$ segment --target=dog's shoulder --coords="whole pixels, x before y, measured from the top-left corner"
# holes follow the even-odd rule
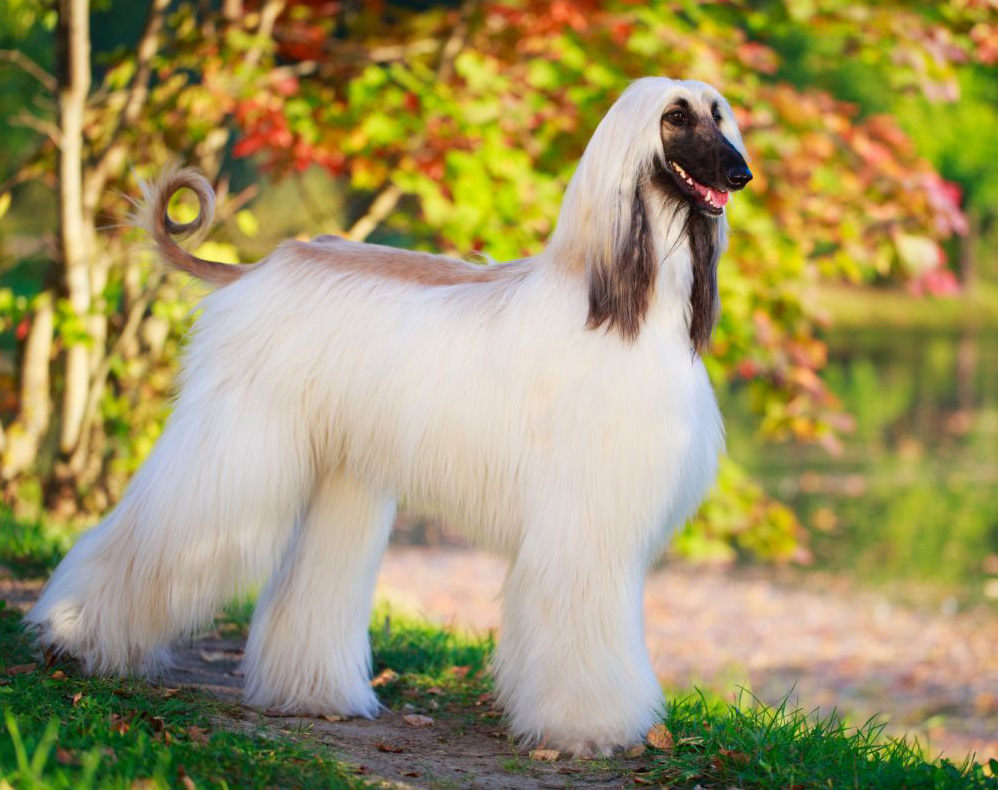
[[[391,280],[430,287],[493,282],[516,276],[526,271],[526,261],[516,261],[486,265],[472,263],[442,255],[353,241],[334,236],[324,235],[307,242],[292,240],[281,245],[280,250],[303,263],[328,267],[345,275],[386,280]]]

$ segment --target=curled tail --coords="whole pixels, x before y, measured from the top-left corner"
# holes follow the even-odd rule
[[[152,182],[139,182],[144,197],[135,216],[136,223],[150,234],[163,261],[174,267],[211,284],[221,286],[233,282],[244,274],[249,267],[236,266],[199,258],[181,247],[173,237],[195,237],[205,234],[212,224],[215,207],[215,193],[207,179],[195,169],[173,166],[166,170],[159,178]],[[168,212],[169,200],[181,189],[188,189],[194,193],[199,203],[199,212],[193,221],[185,223],[178,223],[171,219]]]

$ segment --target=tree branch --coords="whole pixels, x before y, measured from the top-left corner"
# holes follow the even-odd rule
[[[11,118],[12,124],[33,130],[49,138],[57,147],[61,147],[61,133],[59,128],[56,124],[37,117],[26,112],[21,112]]]
[[[379,192],[370,206],[366,214],[356,221],[346,233],[346,238],[356,241],[363,241],[391,212],[395,208],[403,193],[394,183],[388,183]]]
[[[136,67],[125,102],[107,146],[96,158],[96,163],[87,177],[85,206],[94,207],[110,173],[117,169],[123,161],[124,147],[120,138],[123,129],[135,123],[147,99],[152,68],[151,63],[159,47],[159,37],[170,0],[151,0],[145,26],[136,49]]]
[[[80,438],[69,461],[70,469],[76,472],[82,470],[88,458],[92,430],[99,413],[100,402],[113,361],[125,346],[132,341],[137,333],[147,309],[164,278],[162,274],[157,274],[131,306],[121,333],[112,347],[97,366],[92,375],[79,434]]]
[[[23,71],[37,80],[45,89],[54,94],[58,88],[58,83],[55,77],[30,58],[20,51],[2,49],[0,53],[0,60],[4,60],[19,67]]]
[[[260,19],[256,34],[257,44],[244,56],[244,62],[251,66],[255,66],[262,55],[263,45],[266,40],[272,38],[275,25],[278,17],[285,7],[285,0],[266,0],[259,13]]]

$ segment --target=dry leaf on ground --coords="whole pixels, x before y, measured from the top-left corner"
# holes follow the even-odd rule
[[[380,751],[390,753],[400,753],[405,751],[405,747],[401,745],[381,742],[375,742],[374,746]]]
[[[201,744],[207,744],[209,741],[209,737],[203,730],[196,726],[190,726],[187,730],[187,735],[191,741]]]
[[[35,662],[9,666],[5,672],[9,675],[16,675],[28,673],[34,671],[37,665]]]
[[[634,758],[638,757],[642,755],[646,752],[646,748],[644,744],[638,744],[631,747],[626,750],[626,756],[630,758]]]
[[[662,750],[669,750],[673,748],[674,742],[672,734],[664,724],[655,724],[649,730],[646,736],[647,743],[655,748]]]
[[[559,750],[547,749],[535,749],[529,753],[530,760],[545,762],[554,762],[559,758],[560,754]]]
[[[415,727],[426,727],[435,724],[434,719],[428,716],[417,714],[407,714],[403,716],[403,720],[409,725]]]
[[[399,674],[389,668],[387,668],[370,681],[371,686],[378,687],[385,685],[399,678]]]

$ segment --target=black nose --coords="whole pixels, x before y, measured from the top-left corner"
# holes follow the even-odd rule
[[[727,180],[732,189],[737,190],[744,188],[747,183],[753,178],[751,171],[744,164],[731,167],[727,170]]]

